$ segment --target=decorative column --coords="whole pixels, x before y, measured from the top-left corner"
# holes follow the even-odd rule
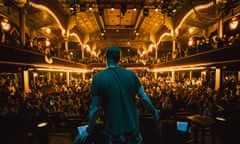
[[[218,90],[221,86],[221,69],[220,68],[216,68],[215,73],[215,90]]]
[[[189,71],[189,79],[192,80],[192,71]]]
[[[21,46],[24,46],[26,44],[25,35],[26,15],[26,8],[25,6],[27,2],[27,0],[19,0],[17,1],[17,5],[19,8],[19,17],[20,33],[20,42]]]
[[[30,47],[36,46],[38,44],[34,42],[34,39],[36,35],[36,31],[35,30],[31,30],[30,33],[30,40],[29,38],[30,43]]]
[[[176,39],[175,30],[173,30],[172,35],[172,59],[175,59],[176,57],[176,52],[175,54],[176,48]]]
[[[86,78],[86,73],[83,72],[82,75],[82,79],[85,80]]]
[[[218,24],[218,37],[221,38],[223,37],[223,18],[222,14],[220,14]]]
[[[237,77],[238,82],[240,82],[240,71],[238,71],[238,76],[237,74],[238,79]]]
[[[65,51],[64,56],[67,60],[68,58],[68,54],[69,56],[68,52],[69,48],[68,42],[69,44],[69,30],[67,30],[65,31],[64,40],[64,45],[65,43],[64,47],[65,45]]]
[[[175,71],[173,70],[170,72],[172,73],[171,77],[171,81],[174,82],[175,82]]]
[[[158,56],[158,46],[155,42],[155,58],[157,62]]]
[[[157,79],[157,72],[154,72],[154,78]]]
[[[50,82],[51,78],[51,71],[49,71],[48,74],[48,79]]]
[[[82,58],[83,60],[85,56],[84,55],[85,44],[84,43],[81,47],[82,54]]]
[[[223,37],[223,14],[224,10],[223,1],[221,0],[216,0],[216,3],[219,7],[217,11],[218,19],[218,37],[221,38]]]
[[[30,91],[29,84],[29,71],[28,70],[24,70],[23,73],[24,86],[24,90],[25,92],[29,92]]]
[[[66,72],[66,78],[67,86],[71,85],[70,84],[70,72]]]

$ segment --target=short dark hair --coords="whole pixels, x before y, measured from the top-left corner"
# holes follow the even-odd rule
[[[106,56],[108,60],[110,59],[116,61],[114,62],[119,62],[120,58],[120,48],[115,46],[110,46],[112,47],[107,48],[106,52]]]

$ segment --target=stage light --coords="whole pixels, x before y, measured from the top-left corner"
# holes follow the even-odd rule
[[[111,9],[113,12],[114,8],[114,4],[111,4]]]
[[[48,125],[48,123],[46,122],[41,122],[37,124],[37,127],[41,128],[39,127],[44,127]]]
[[[133,11],[136,11],[137,9],[136,4],[135,6],[134,4]]]
[[[89,6],[89,10],[92,10],[93,8],[91,3]]]
[[[235,16],[234,16],[229,23],[229,26],[230,30],[234,30],[238,27],[239,21],[237,17]]]
[[[158,5],[156,3],[154,6],[155,8],[156,13],[159,9],[158,10]]]

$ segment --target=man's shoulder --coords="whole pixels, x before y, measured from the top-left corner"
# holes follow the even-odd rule
[[[109,69],[107,68],[103,70],[96,73],[95,74],[95,75],[93,76],[98,77],[109,74]]]
[[[135,75],[135,72],[129,69],[123,68],[124,67],[119,67],[119,71],[122,73],[130,75]]]

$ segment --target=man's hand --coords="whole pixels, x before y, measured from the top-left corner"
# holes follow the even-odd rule
[[[77,136],[75,136],[74,142],[77,142],[84,143],[89,135],[90,135],[87,131],[87,127],[89,126],[85,125],[87,126],[78,127],[78,132]]]
[[[159,121],[160,119],[160,110],[159,109],[155,109],[153,115],[155,120]]]

